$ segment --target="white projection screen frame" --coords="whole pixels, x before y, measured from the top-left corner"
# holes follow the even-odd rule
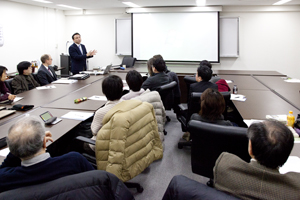
[[[217,63],[219,62],[219,12],[199,12],[195,13],[132,13],[132,55],[139,60],[147,60],[157,54],[161,54],[166,61],[183,62],[197,62],[202,60],[206,60]]]

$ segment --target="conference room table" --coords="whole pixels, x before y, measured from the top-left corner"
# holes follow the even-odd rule
[[[106,76],[102,75],[95,76],[91,75],[89,79],[83,80],[78,80],[77,82],[70,84],[59,84],[53,83],[46,86],[54,86],[57,88],[49,89],[45,89],[41,90],[35,89],[30,90],[17,95],[17,97],[22,97],[24,98],[10,105],[5,105],[5,107],[10,108],[17,104],[28,105],[34,105],[34,106],[33,110],[43,105],[46,105],[61,98],[70,94],[74,92],[90,85],[104,78]],[[21,115],[26,114],[27,111],[15,111],[17,112],[4,118],[0,119],[0,125],[4,124],[9,121]],[[74,98],[73,101],[74,103]]]
[[[300,83],[293,83],[284,81],[286,77],[282,77],[264,76],[255,76],[253,77],[260,81],[275,92],[276,93],[283,98],[284,98],[293,105],[297,108],[300,109]]]

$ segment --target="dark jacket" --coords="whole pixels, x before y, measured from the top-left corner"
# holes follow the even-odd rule
[[[231,122],[227,120],[224,120],[224,118],[222,114],[219,118],[218,118],[212,121],[207,119],[203,117],[197,113],[195,113],[191,116],[190,120],[196,120],[209,123],[220,125],[231,126],[233,126]]]
[[[54,67],[48,66],[48,67],[51,72],[52,72],[53,76],[51,74],[43,64],[42,64],[39,69],[37,75],[39,81],[42,86],[45,85],[49,84],[54,81],[57,80],[57,76],[53,68]]]
[[[14,93],[14,94],[18,94],[29,90],[29,86],[28,85],[30,84],[35,88],[41,85],[34,79],[34,78],[32,74],[28,75],[18,75],[15,77],[14,78],[12,82],[12,86]]]
[[[47,200],[67,199],[78,200],[86,199],[117,200],[133,200],[134,198],[130,191],[127,188],[122,181],[121,181],[114,175],[110,173],[100,170],[94,170],[86,172],[67,176],[49,182],[41,184],[25,187],[0,193],[0,199],[19,199],[25,200],[40,199]],[[53,168],[50,170],[58,170],[57,168]]]
[[[218,90],[218,85],[214,83],[206,81],[199,81],[201,82],[194,83],[190,85],[190,95],[193,92],[199,92],[203,93],[207,88],[210,88]]]
[[[85,47],[82,43],[81,45],[83,53],[83,55],[81,52],[78,46],[74,43],[69,47],[69,53],[71,61],[71,70],[73,74],[79,73],[81,71],[85,71],[86,69],[86,59],[89,58],[94,57],[92,56],[86,56],[87,52]]]
[[[148,78],[143,82],[142,87],[144,90],[149,89],[150,91],[154,91],[158,89],[157,88],[163,85],[167,84],[171,82],[168,75],[164,72],[160,72],[162,73],[157,73],[152,76]]]
[[[7,93],[11,93],[10,92],[3,81],[0,81],[0,101],[4,101],[8,99],[9,94]]]

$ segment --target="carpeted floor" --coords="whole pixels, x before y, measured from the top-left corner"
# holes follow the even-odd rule
[[[185,147],[182,149],[177,149],[177,144],[179,140],[183,133],[181,129],[181,126],[177,119],[175,114],[171,111],[167,111],[167,115],[171,118],[171,121],[166,124],[165,129],[168,133],[165,137],[164,146],[164,156],[162,160],[156,161],[149,166],[144,172],[128,182],[136,182],[141,184],[144,189],[143,193],[139,193],[134,189],[129,189],[133,193],[136,200],[161,200],[167,187],[173,176],[178,175],[183,175],[190,178],[202,183],[206,183],[209,179],[196,174],[192,173],[191,166],[191,152],[190,147]]]

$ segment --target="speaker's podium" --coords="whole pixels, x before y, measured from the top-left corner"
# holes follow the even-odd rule
[[[66,77],[70,76],[70,71],[71,65],[70,60],[70,56],[68,55],[61,54],[60,57],[60,65],[62,69],[61,72],[61,77]]]

